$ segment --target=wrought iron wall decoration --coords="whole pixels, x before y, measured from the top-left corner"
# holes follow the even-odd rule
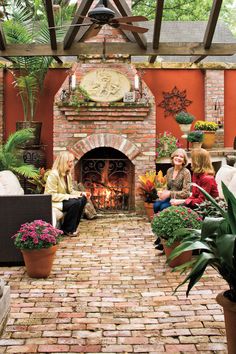
[[[164,117],[175,115],[180,112],[182,111],[186,111],[186,109],[192,102],[193,101],[187,99],[186,96],[186,90],[181,91],[177,89],[176,85],[172,90],[171,92],[162,92],[164,98],[163,101],[158,104],[158,106],[164,109]]]

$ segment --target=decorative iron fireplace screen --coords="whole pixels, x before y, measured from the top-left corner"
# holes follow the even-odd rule
[[[80,170],[80,178],[85,188],[91,192],[91,199],[96,209],[103,211],[127,211],[131,209],[132,205],[133,168],[133,166],[127,158],[112,159],[108,158],[98,159],[92,159],[88,158],[81,161]]]

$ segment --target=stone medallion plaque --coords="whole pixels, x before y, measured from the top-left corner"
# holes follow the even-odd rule
[[[80,86],[86,90],[92,100],[98,102],[112,102],[121,100],[126,92],[129,92],[131,87],[130,82],[125,75],[121,74],[121,73],[111,69],[96,69],[98,70],[91,71],[84,76],[81,81]]]

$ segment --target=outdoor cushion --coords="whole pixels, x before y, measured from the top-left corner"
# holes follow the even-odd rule
[[[25,193],[24,192],[17,178],[14,174],[13,172],[6,170],[0,172],[0,195],[22,195]]]
[[[221,183],[223,181],[227,187],[228,187],[234,175],[236,175],[236,168],[227,165],[223,165],[218,171],[215,177],[218,186],[219,196],[220,198],[224,198],[222,190]]]

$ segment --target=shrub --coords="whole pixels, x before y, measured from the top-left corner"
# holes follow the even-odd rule
[[[194,120],[195,117],[192,115],[191,115],[187,112],[181,111],[181,112],[177,114],[175,118],[177,123],[182,124],[191,124]]]
[[[200,121],[196,121],[194,128],[196,130],[212,131],[216,131],[218,128],[218,124],[214,122],[210,121],[206,121],[198,120]]]
[[[60,240],[63,233],[64,232],[52,226],[51,224],[41,220],[34,220],[34,221],[22,224],[18,232],[13,236],[15,246],[20,249],[37,249],[48,248],[59,243]]]
[[[203,131],[199,130],[195,130],[188,133],[187,138],[188,141],[191,142],[202,142],[204,137],[204,135]]]
[[[180,229],[201,229],[201,218],[196,212],[189,208],[182,206],[172,206],[166,209],[165,209],[157,214],[155,214],[152,223],[152,230],[156,236],[168,240],[167,245],[169,246],[176,241],[180,241],[179,235],[174,233]]]
[[[166,130],[163,134],[159,134],[156,143],[156,147],[157,145],[156,152],[156,156],[157,160],[162,158],[165,157],[170,157],[171,155],[176,149],[181,147],[181,145],[176,137],[174,136],[169,132],[166,132]]]

